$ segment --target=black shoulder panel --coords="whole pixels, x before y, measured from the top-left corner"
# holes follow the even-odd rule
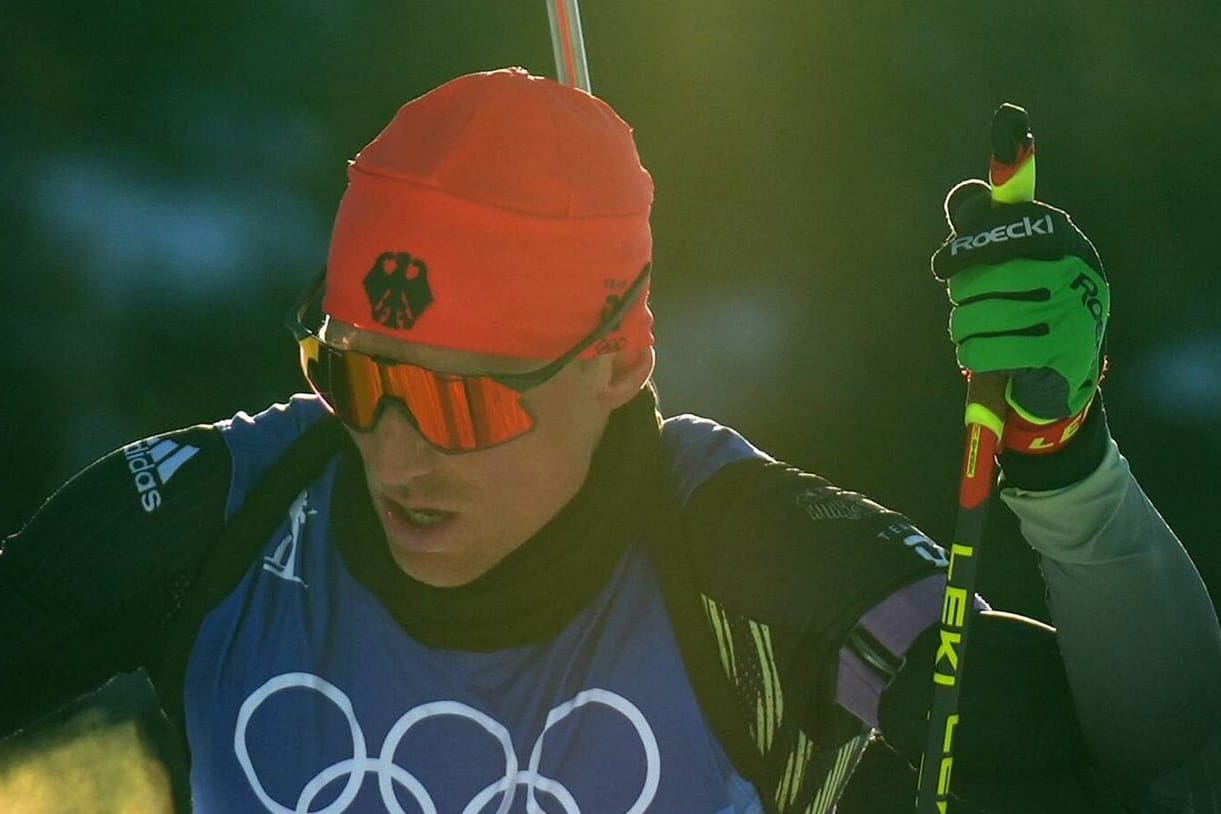
[[[99,459],[60,488],[19,532],[6,538],[0,551],[0,701],[0,735],[7,734],[101,684],[118,672],[133,670],[155,661],[160,629],[173,612],[224,525],[224,507],[231,475],[231,458],[221,434],[214,426],[196,426],[130,444]]]
[[[929,575],[945,565],[944,552],[906,518],[855,493],[839,489],[825,480],[777,462],[746,460],[726,466],[697,490],[684,514],[701,588],[731,610],[759,621],[799,633],[804,640],[837,649],[859,617],[896,589]]]

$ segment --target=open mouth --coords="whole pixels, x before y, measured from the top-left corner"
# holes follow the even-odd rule
[[[400,506],[398,509],[402,517],[410,524],[418,528],[427,528],[435,526],[451,516],[451,513],[439,510],[423,509],[418,510]]]
[[[383,510],[398,526],[422,531],[432,529],[442,524],[447,520],[455,516],[454,512],[423,506],[412,507],[386,496],[382,497]]]

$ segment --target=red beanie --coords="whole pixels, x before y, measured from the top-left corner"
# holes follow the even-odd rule
[[[630,128],[607,104],[587,93],[513,68],[462,76],[402,106],[388,126],[349,164],[349,185],[339,206],[329,252],[325,311],[340,321],[403,340],[452,349],[541,360],[555,358],[596,328],[606,306],[625,290],[651,260],[652,241],[648,220],[653,194],[652,179],[640,163]],[[615,332],[597,346],[603,350],[650,346],[653,341],[646,289]]]

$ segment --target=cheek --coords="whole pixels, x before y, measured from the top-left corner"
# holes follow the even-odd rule
[[[503,458],[496,466],[502,478],[514,478],[520,487],[532,489],[541,493],[561,493],[574,494],[584,480],[594,448],[601,435],[601,425],[596,416],[584,411],[567,410],[552,404],[552,408],[535,411],[536,420],[535,429],[515,443],[511,443],[496,452],[504,452]]]
[[[548,523],[580,490],[588,471],[588,454],[581,455],[575,445],[558,433],[537,431],[486,453],[487,457],[479,461],[477,470],[467,471],[465,482],[481,499],[471,505],[478,510],[471,514],[490,539],[502,541],[495,545],[506,551],[515,548]]]
[[[603,432],[609,413],[599,403],[589,381],[574,370],[571,376],[555,383],[555,388],[539,394],[537,400],[527,402],[536,418],[535,434],[540,447],[544,447],[555,457],[569,461],[570,466],[578,464],[585,468]]]
[[[494,478],[501,486],[502,494],[526,501],[540,511],[558,511],[579,489],[585,479],[591,457],[605,426],[607,415],[582,387],[556,388],[526,403],[535,418],[535,428],[522,438],[489,452],[483,477]]]

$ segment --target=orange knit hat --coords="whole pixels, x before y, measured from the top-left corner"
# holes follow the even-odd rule
[[[556,358],[596,328],[606,305],[625,290],[651,260],[652,242],[648,219],[653,195],[652,179],[641,164],[629,126],[604,102],[585,92],[513,68],[462,76],[402,106],[388,126],[349,164],[349,185],[339,206],[329,251],[325,311],[339,321],[407,341],[458,350],[534,359]],[[602,350],[649,346],[653,342],[646,290],[615,332],[596,346]]]

